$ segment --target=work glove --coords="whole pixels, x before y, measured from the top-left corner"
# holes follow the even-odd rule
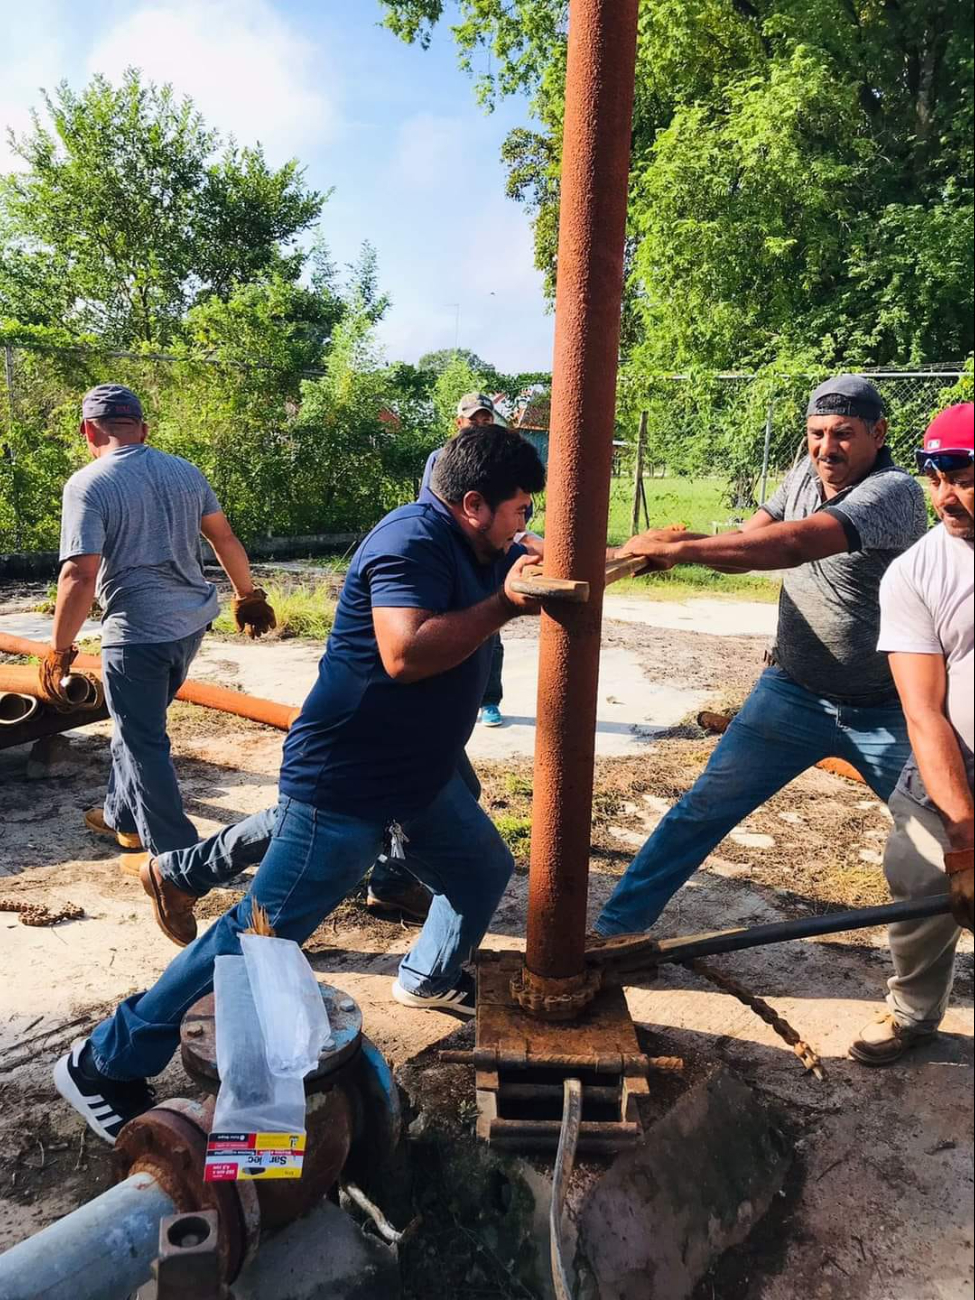
[[[232,603],[232,608],[238,631],[247,633],[251,639],[258,638],[277,626],[274,610],[268,603],[266,592],[259,588],[255,588],[247,595],[235,597]]]
[[[945,867],[948,874],[950,894],[949,895],[952,914],[960,927],[973,931],[973,897],[975,897],[975,849],[946,852],[944,856]]]
[[[65,695],[61,682],[70,672],[71,666],[79,652],[77,646],[72,645],[66,649],[60,650],[51,648],[42,660],[38,670],[39,684],[45,702],[60,711],[68,711],[73,707]]]

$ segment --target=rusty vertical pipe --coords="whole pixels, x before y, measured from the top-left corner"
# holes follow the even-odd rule
[[[638,0],[570,0],[563,149],[545,563],[546,576],[587,580],[591,592],[588,604],[548,603],[541,623],[531,866],[527,931],[527,979],[541,989],[548,980],[571,980],[583,973],[598,671],[619,340]]]

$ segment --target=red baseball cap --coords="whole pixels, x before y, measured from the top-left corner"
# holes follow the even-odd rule
[[[928,427],[924,435],[923,446],[923,453],[967,453],[970,457],[975,451],[975,404],[970,402],[950,406],[938,414]]]

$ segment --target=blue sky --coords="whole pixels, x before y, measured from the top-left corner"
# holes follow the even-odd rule
[[[394,303],[379,333],[389,359],[414,360],[423,352],[460,343],[507,371],[550,368],[554,319],[545,309],[540,276],[533,268],[530,225],[521,207],[505,199],[499,148],[509,128],[529,120],[524,101],[507,101],[489,116],[476,105],[470,79],[459,71],[446,27],[427,51],[404,45],[381,27],[377,0],[53,0],[32,0],[28,5],[4,5],[4,43],[19,59],[6,61],[0,93],[0,124],[23,130],[30,106],[39,104],[39,87],[52,87],[62,78],[79,87],[96,71],[116,80],[129,64],[191,96],[209,123],[247,143],[260,139],[274,163],[295,155],[305,164],[310,185],[335,191],[323,212],[323,230],[338,264],[353,261],[364,238],[378,249],[382,284]],[[0,167],[11,165],[3,142]]]

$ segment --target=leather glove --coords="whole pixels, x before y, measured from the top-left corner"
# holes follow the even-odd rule
[[[258,638],[277,626],[274,610],[268,603],[266,592],[259,588],[255,588],[245,596],[234,597],[232,608],[238,631],[247,633],[251,639]]]
[[[58,650],[52,648],[47,652],[38,669],[39,683],[45,702],[61,711],[67,711],[73,707],[67,699],[61,686],[61,680],[69,674],[71,666],[79,652],[77,646],[73,645],[66,649]]]
[[[973,932],[973,897],[975,893],[975,849],[946,852],[944,856],[945,866],[949,881],[951,912],[959,926]]]

